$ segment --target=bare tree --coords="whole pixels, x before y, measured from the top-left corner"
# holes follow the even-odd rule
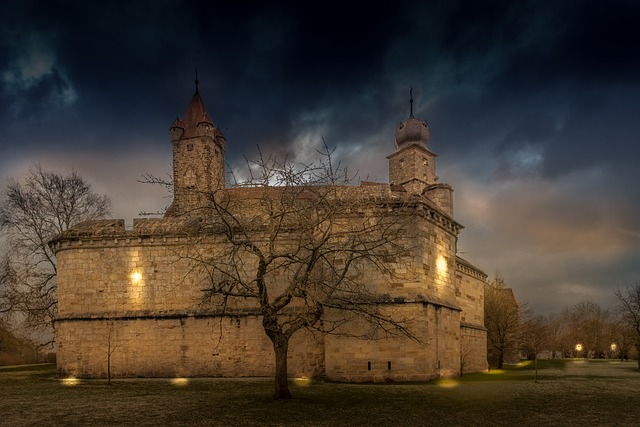
[[[634,342],[638,357],[638,366],[640,369],[640,282],[632,286],[628,286],[623,290],[618,289],[615,293],[618,300],[617,310],[624,326],[634,332]]]
[[[226,311],[241,307],[253,307],[261,315],[263,328],[272,343],[275,355],[275,398],[289,398],[287,359],[290,339],[297,332],[304,329],[330,333],[345,333],[344,322],[364,320],[369,327],[353,335],[365,338],[402,335],[415,338],[407,326],[410,319],[401,319],[381,308],[391,297],[376,293],[365,280],[374,271],[389,279],[394,276],[393,268],[401,264],[408,248],[402,242],[407,222],[417,209],[406,201],[392,198],[390,192],[385,196],[346,184],[350,182],[347,172],[331,165],[331,151],[326,148],[319,163],[311,165],[298,165],[260,156],[256,162],[248,163],[248,179],[240,186],[209,194],[209,204],[196,214],[202,219],[202,225],[183,256],[191,258],[199,275],[206,278],[205,302]]]
[[[548,320],[543,315],[536,315],[534,316],[530,316],[523,320],[522,324],[521,339],[522,348],[527,354],[529,359],[533,359],[535,372],[534,381],[538,382],[538,353],[544,349],[549,343],[549,333],[550,329]]]
[[[0,262],[0,325],[1,327],[6,320],[7,316],[11,314],[13,306],[14,300],[12,297],[9,285],[11,278],[11,269],[8,262],[8,258],[5,254]]]
[[[550,315],[546,319],[548,336],[547,337],[547,342],[548,348],[551,352],[552,359],[555,359],[559,353],[563,358],[573,346],[566,344],[565,336],[567,328],[561,316],[555,313]]]
[[[26,323],[29,327],[42,331],[51,331],[57,305],[56,278],[56,267],[55,258],[48,245],[49,239],[82,221],[99,218],[108,214],[110,202],[107,196],[95,194],[88,183],[74,171],[65,176],[44,169],[40,164],[31,168],[24,182],[10,180],[0,196],[0,229],[6,239],[8,251],[4,266],[6,274],[4,284],[12,310],[18,310],[26,316]]]
[[[10,335],[8,330],[10,317],[13,311],[13,299],[11,296],[8,284],[10,277],[10,272],[6,256],[2,258],[2,262],[0,265],[0,353],[4,351],[4,346]]]
[[[601,308],[598,304],[588,300],[586,300],[568,308],[563,309],[562,315],[569,329],[569,336],[573,339],[574,345],[578,344],[582,345],[585,358],[592,356],[597,357],[604,355],[609,344],[608,335],[608,323],[609,313]]]
[[[497,274],[496,276],[485,288],[485,326],[487,330],[489,353],[491,356],[490,364],[502,370],[506,355],[511,354],[519,355],[519,346],[520,334],[522,323],[522,313],[525,307],[518,303],[511,289],[507,287],[504,278]]]
[[[117,346],[114,342],[114,324],[113,320],[109,319],[105,319],[106,323],[107,333],[106,339],[107,343],[107,375],[108,385],[112,385],[111,378],[112,380],[111,369],[111,363],[112,355],[117,348]]]

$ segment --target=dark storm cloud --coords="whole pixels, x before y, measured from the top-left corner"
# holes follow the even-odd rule
[[[413,87],[415,114],[431,124],[431,149],[438,154],[438,174],[455,188],[457,216],[466,227],[460,238],[461,249],[491,275],[498,267],[523,297],[545,307],[541,294],[562,293],[562,304],[577,296],[603,296],[608,275],[619,282],[640,274],[636,266],[640,255],[640,229],[635,222],[640,210],[640,179],[637,168],[640,100],[640,56],[636,26],[640,19],[637,1],[383,1],[360,4],[303,1],[295,4],[158,0],[130,2],[21,1],[5,4],[0,19],[0,125],[7,137],[0,147],[2,179],[20,173],[35,161],[65,170],[81,167],[99,189],[112,195],[116,215],[129,218],[139,211],[163,208],[167,201],[134,183],[144,171],[162,175],[171,169],[167,130],[176,115],[182,116],[193,92],[197,66],[202,97],[214,122],[223,130],[230,144],[226,159],[235,168],[260,145],[263,151],[310,161],[323,139],[336,148],[336,156],[366,179],[387,180],[386,156],[392,152],[395,126],[409,115],[408,90]]]

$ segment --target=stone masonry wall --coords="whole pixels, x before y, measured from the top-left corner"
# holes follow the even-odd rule
[[[58,265],[59,310],[57,323],[58,365],[61,374],[86,377],[101,377],[105,375],[109,343],[112,349],[111,364],[113,376],[267,376],[273,373],[273,349],[262,328],[261,319],[250,306],[236,306],[237,311],[222,315],[202,306],[203,286],[191,272],[193,265],[179,255],[189,241],[189,229],[197,226],[195,219],[167,218],[135,221],[133,230],[125,230],[122,220],[105,220],[90,224],[87,229],[79,227],[53,243]],[[303,331],[296,334],[290,347],[290,375],[325,376],[331,379],[349,381],[414,380],[459,374],[461,358],[461,317],[479,315],[472,299],[465,302],[455,295],[462,287],[456,280],[456,224],[427,207],[414,217],[402,244],[410,250],[404,258],[388,260],[393,276],[372,273],[364,279],[371,290],[389,298],[389,308],[416,320],[415,333],[425,338],[419,343],[412,339],[366,340],[337,336],[315,337]],[[478,338],[472,334],[462,333],[464,339],[475,342]],[[351,335],[358,335],[363,330],[356,328]]]
[[[484,292],[486,280],[477,272],[468,268],[463,265],[458,264],[456,274],[456,302],[462,309],[463,313],[461,318],[461,322],[478,326],[484,326]]]
[[[461,326],[461,344],[460,348],[461,366],[462,373],[477,372],[485,372],[488,368],[486,344],[487,340],[487,333],[485,329],[478,329],[473,327]]]
[[[272,344],[263,331],[260,318],[255,316],[198,318],[191,316],[170,318],[92,319],[59,321],[57,325],[58,365],[59,374],[66,376],[94,378],[106,378],[108,353],[111,348],[111,372],[113,377],[182,377],[205,376],[239,377],[252,376],[273,376],[275,369]],[[324,366],[322,342],[303,330],[293,336],[289,354],[289,375],[294,376],[318,377],[322,375]]]
[[[460,367],[459,340],[459,311],[422,303],[409,303],[386,308],[394,311],[394,317],[408,320],[407,326],[414,337],[399,336],[383,339],[384,335],[378,335],[373,339],[355,339],[349,336],[350,330],[367,330],[367,325],[348,325],[344,327],[345,336],[340,335],[341,330],[335,335],[328,335],[325,339],[325,360],[327,377],[338,381],[359,382],[372,381],[376,382],[391,381],[423,381],[442,376],[458,376]]]

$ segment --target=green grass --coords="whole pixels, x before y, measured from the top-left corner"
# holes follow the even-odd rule
[[[115,380],[110,387],[104,380],[78,381],[73,384],[57,378],[53,365],[42,365],[0,368],[0,426],[293,426],[513,426],[636,426],[640,417],[640,374],[634,362],[596,362],[577,360],[539,362],[539,382],[533,382],[533,369],[530,365],[507,366],[504,370],[478,374],[465,375],[462,379],[440,380],[426,383],[346,384],[315,381],[292,381],[290,386],[295,399],[287,401],[271,400],[272,381],[268,379],[220,379],[202,378],[185,380],[186,384],[166,379]]]

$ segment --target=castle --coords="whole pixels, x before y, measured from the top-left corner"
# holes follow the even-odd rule
[[[261,313],[240,302],[229,312],[203,304],[203,287],[188,259],[180,255],[185,246],[215,252],[216,238],[191,240],[197,227],[199,208],[206,205],[208,195],[220,190],[231,200],[252,201],[258,192],[257,188],[225,187],[225,167],[226,137],[210,118],[197,88],[182,119],[176,118],[169,130],[173,154],[173,202],[163,218],[137,218],[129,230],[121,219],[82,222],[49,242],[56,256],[58,277],[58,313],[56,321],[57,362],[60,375],[91,378],[117,377],[274,376],[274,350],[262,326]],[[377,304],[413,319],[412,328],[420,340],[403,337],[369,340],[350,334],[317,334],[304,329],[293,335],[289,346],[288,363],[290,376],[322,377],[338,381],[414,381],[487,369],[486,330],[483,325],[485,273],[457,255],[457,239],[462,226],[453,219],[453,189],[436,177],[436,155],[429,149],[430,129],[426,122],[414,117],[412,109],[409,117],[398,125],[395,135],[395,150],[389,157],[389,184],[364,182],[341,190],[342,197],[364,197],[384,203],[393,200],[410,200],[414,214],[411,233],[403,237],[403,244],[410,249],[404,260],[401,280],[366,272],[361,281],[382,297]]]

